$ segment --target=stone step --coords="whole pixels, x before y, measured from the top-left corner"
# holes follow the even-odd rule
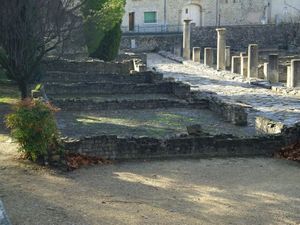
[[[154,84],[146,83],[139,84],[129,83],[114,83],[110,82],[102,83],[80,82],[82,83],[59,84],[61,83],[47,83],[44,85],[46,93],[49,97],[53,96],[68,95],[90,95],[113,94],[155,94],[153,93],[160,94],[173,94],[174,85],[177,83],[171,82],[159,82]]]
[[[43,82],[48,83],[66,83],[89,82],[100,82],[104,83],[104,82],[127,83],[153,83],[157,81],[161,81],[163,79],[163,75],[159,73],[155,73],[151,71],[143,72],[136,73],[128,75],[112,74],[99,74],[94,72],[94,73],[67,72],[57,71],[53,71],[51,72],[47,72],[46,76],[43,78]]]
[[[55,60],[57,59],[51,59],[43,61],[43,66],[46,72],[47,71],[53,71],[74,72],[92,73],[103,74],[129,74],[131,69],[132,69],[132,62],[130,61],[120,63],[116,62],[105,62],[98,60],[77,61],[73,60],[61,59]]]
[[[122,95],[124,96],[116,95],[109,96],[91,97],[87,97],[85,98],[81,97],[69,98],[71,97],[61,98],[53,98],[52,101],[54,105],[60,108],[64,111],[76,111],[109,110],[132,109],[146,109],[169,108],[185,108],[191,106],[195,107],[195,105],[191,104],[187,101],[176,98],[170,95],[143,95],[139,94],[137,95]],[[197,108],[207,108],[208,106],[207,102],[197,103]]]

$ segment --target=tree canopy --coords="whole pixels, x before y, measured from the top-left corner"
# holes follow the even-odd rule
[[[116,25],[120,26],[121,21],[124,13],[125,0],[86,0],[83,8],[82,9],[84,20],[84,27],[88,50],[91,55],[96,52],[105,36],[107,32],[112,31],[110,30],[116,29]]]

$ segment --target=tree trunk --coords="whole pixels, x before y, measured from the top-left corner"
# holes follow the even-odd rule
[[[27,98],[28,96],[28,84],[25,82],[20,82],[19,84],[18,82],[19,89],[21,93],[21,99],[23,100]]]

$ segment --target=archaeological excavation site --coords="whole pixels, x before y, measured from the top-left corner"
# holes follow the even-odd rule
[[[1,0],[0,15],[0,225],[300,225],[300,61],[300,0],[58,0]]]
[[[50,59],[44,62],[47,74],[43,80],[45,95],[53,104],[61,109],[57,116],[57,121],[67,152],[100,157],[111,160],[160,159],[173,158],[259,156],[271,156],[283,147],[287,146],[299,140],[300,130],[299,118],[300,106],[300,57],[293,53],[273,48],[266,48],[257,44],[249,43],[247,47],[239,50],[234,46],[227,46],[226,37],[228,32],[225,27],[216,29],[216,47],[192,47],[190,21],[186,20],[183,35],[182,58],[178,53],[178,47],[171,51],[162,50],[155,53],[131,52],[124,50],[114,62],[103,62],[96,60],[83,61],[62,59]],[[41,96],[39,92],[32,92],[37,97]],[[53,154],[54,159],[59,158]]]

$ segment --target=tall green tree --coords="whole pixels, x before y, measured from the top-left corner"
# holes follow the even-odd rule
[[[82,11],[84,19],[84,28],[87,44],[88,49],[90,56],[101,59],[106,60],[111,60],[118,53],[114,50],[119,47],[120,38],[121,32],[121,22],[124,12],[125,0],[86,0]],[[107,49],[111,49],[112,53],[105,51],[111,56],[109,57],[102,56],[105,54],[100,54],[103,48],[102,40]],[[111,43],[106,40],[110,37]]]

